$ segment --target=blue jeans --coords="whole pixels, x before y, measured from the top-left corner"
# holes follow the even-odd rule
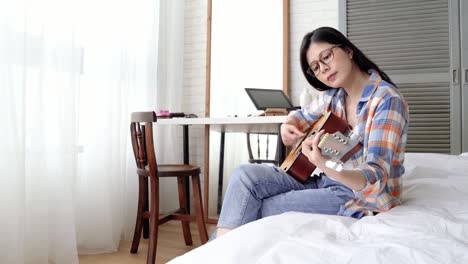
[[[230,180],[224,199],[217,227],[232,229],[261,218],[286,212],[292,211],[321,214],[336,215],[342,210],[343,205],[354,197],[353,191],[342,184],[329,178],[323,173],[316,177],[312,177],[302,184],[277,167],[260,164],[246,164],[238,167],[234,172]],[[217,234],[213,234],[211,239]]]

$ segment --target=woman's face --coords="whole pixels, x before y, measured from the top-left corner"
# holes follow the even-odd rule
[[[336,45],[323,42],[317,42],[311,44],[306,54],[307,62],[313,71],[316,78],[326,85],[335,88],[344,87],[353,69],[352,53],[350,50],[349,52]]]

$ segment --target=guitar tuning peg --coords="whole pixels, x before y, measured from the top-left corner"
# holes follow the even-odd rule
[[[361,137],[357,134],[356,133],[352,133],[349,137],[352,141],[360,141]]]

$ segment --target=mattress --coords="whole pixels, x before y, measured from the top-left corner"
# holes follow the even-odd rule
[[[341,263],[468,263],[468,158],[467,154],[458,156],[429,153],[407,153],[405,163],[406,172],[403,176],[403,187],[402,198],[403,204],[378,215],[365,217],[359,220],[346,217],[290,212],[261,219],[240,227],[217,239],[172,260],[170,264],[188,263]]]

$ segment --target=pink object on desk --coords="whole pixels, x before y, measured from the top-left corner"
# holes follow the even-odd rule
[[[167,118],[171,117],[170,112],[169,110],[158,110],[156,113],[157,117],[166,118]]]

